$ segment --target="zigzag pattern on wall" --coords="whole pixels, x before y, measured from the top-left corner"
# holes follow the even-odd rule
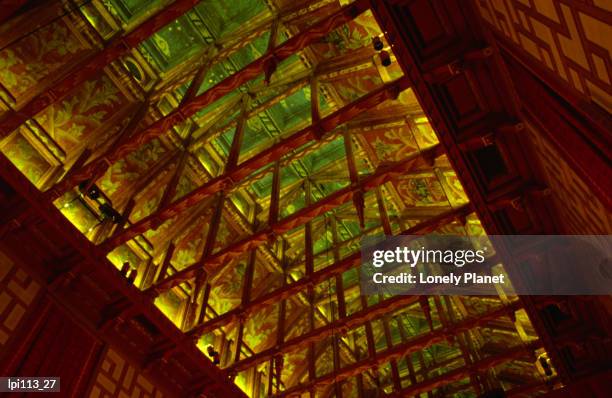
[[[89,395],[89,398],[108,398],[112,397],[123,398],[162,398],[163,394],[148,380],[144,377],[132,366],[127,363],[116,351],[109,349],[106,353]]]
[[[14,264],[4,253],[0,252],[0,348],[6,343],[12,334],[23,320],[28,308],[37,296],[40,291],[40,285],[36,282],[25,272]]]
[[[612,111],[612,67],[610,41],[612,34],[612,3],[600,0],[476,0],[477,7],[483,19],[495,30],[502,34],[576,90],[608,111]]]

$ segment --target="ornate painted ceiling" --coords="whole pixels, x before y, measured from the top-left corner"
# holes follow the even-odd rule
[[[457,177],[373,15],[365,1],[205,0],[136,45],[0,140],[1,151],[36,185],[87,238],[107,251],[109,260],[140,288],[177,327],[193,338],[204,352],[210,344],[220,353],[220,365],[249,396],[334,396],[354,397],[361,391],[392,393],[396,388],[459,397],[476,396],[481,384],[507,389],[545,377],[537,359],[525,353],[503,356],[504,349],[537,344],[537,335],[517,300],[500,291],[496,297],[368,297],[360,295],[358,272],[360,240],[365,235],[436,232],[469,235],[485,234]],[[3,110],[19,109],[45,91],[71,68],[114,39],[133,31],[172,2],[167,0],[95,0],[82,2],[78,12],[64,16],[0,51],[0,93]],[[373,38],[381,38],[388,60],[372,47]],[[489,365],[476,376],[469,369],[490,358]],[[448,382],[436,381],[445,374]]]

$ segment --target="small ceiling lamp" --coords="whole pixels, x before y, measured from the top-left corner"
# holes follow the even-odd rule
[[[381,64],[385,67],[386,67],[390,66],[392,62],[391,59],[389,52],[388,52],[385,50],[379,53]]]
[[[212,345],[208,345],[207,348],[207,353],[209,357],[213,360],[213,364],[215,365],[219,365],[220,363],[220,358],[219,354],[214,348]]]
[[[379,36],[376,36],[372,38],[372,43],[373,47],[376,51],[380,51],[383,50],[384,46],[384,44],[383,42]]]
[[[122,218],[121,214],[116,211],[109,203],[102,203],[98,207],[102,215],[103,219],[107,219],[112,221],[114,223],[118,223],[120,222]]]

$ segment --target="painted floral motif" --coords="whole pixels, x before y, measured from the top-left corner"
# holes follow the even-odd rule
[[[286,306],[286,318],[291,321],[287,323],[289,326],[286,332],[286,339],[290,339],[294,338],[303,334],[309,330],[309,322],[308,317],[302,315],[308,311],[308,306],[305,304],[296,303],[297,300],[288,300]]]
[[[231,216],[224,212],[222,216],[221,222],[216,236],[216,240],[214,246],[213,253],[216,253],[224,249],[233,243],[238,241],[245,236],[245,232],[236,230],[231,221]]]
[[[270,305],[250,316],[245,324],[245,340],[248,346],[256,352],[259,352],[271,347],[274,343],[276,339],[276,333],[278,318],[278,305]]]
[[[236,307],[240,304],[240,291],[241,281],[239,277],[232,281],[223,281],[211,289],[211,296],[210,305],[216,313],[220,315],[225,313]]]
[[[130,216],[130,221],[134,222],[138,221],[144,218],[148,215],[153,213],[157,209],[157,205],[159,202],[163,194],[163,190],[156,190],[156,194],[146,198],[138,201],[137,207]]]
[[[180,320],[180,314],[179,310],[181,309],[182,303],[183,300],[172,290],[171,290],[157,297],[154,302],[155,306],[161,310],[176,326]]]
[[[209,302],[211,306],[218,314],[222,314],[234,308],[240,304],[242,297],[242,285],[246,268],[247,255],[243,255],[241,258],[236,260],[231,266],[233,272],[223,272],[218,275],[213,282]]]
[[[343,25],[332,32],[328,35],[319,43],[312,45],[313,49],[317,53],[326,58],[330,58],[364,46],[369,44],[371,37],[381,35],[381,32],[371,11],[367,11],[358,16],[357,18]]]
[[[411,128],[415,128],[415,136],[420,149],[425,149],[433,146],[439,142],[435,133],[433,129],[429,123],[425,122],[419,122]]]
[[[448,203],[443,189],[436,176],[432,177],[405,178],[396,183],[396,187],[405,204],[410,207],[417,206],[434,206],[447,205]]]
[[[307,362],[307,350],[305,349],[300,351],[294,352],[284,355],[284,363],[282,375],[282,381],[287,388],[295,385],[302,380],[302,377],[307,374],[307,367],[303,365]]]
[[[18,98],[44,78],[51,75],[62,66],[71,61],[75,55],[84,49],[62,20],[41,29],[36,33],[28,36],[14,45],[0,52],[0,81],[14,96]]]
[[[344,102],[349,103],[356,100],[379,87],[382,83],[382,81],[378,75],[378,73],[375,69],[372,68],[357,72],[352,73],[343,79],[334,81],[334,87]]]
[[[469,201],[457,176],[454,172],[446,172],[442,174],[442,182],[444,185],[448,198],[452,205],[456,207],[469,202]]]
[[[57,143],[61,147],[67,152],[87,139],[102,123],[119,110],[125,102],[118,89],[108,77],[104,76],[99,79],[83,83],[77,92],[63,101],[49,107],[35,118],[39,122]]]
[[[253,286],[258,286],[252,293],[252,299],[256,298],[273,290],[281,286],[282,274],[270,271],[268,266],[265,266],[262,262],[258,261],[255,267],[253,279]]]
[[[156,163],[166,152],[166,148],[157,140],[153,140],[132,153],[126,158],[115,163],[107,172],[100,183],[100,186],[107,195],[111,195],[124,185],[126,186],[135,182],[145,171]]]
[[[377,162],[384,162],[399,161],[416,152],[418,148],[415,144],[413,137],[407,126],[402,126],[386,129],[374,130],[363,134],[363,137],[373,149]]]
[[[317,376],[322,376],[331,373],[333,369],[333,360],[332,347],[329,341],[322,340],[316,343],[315,348],[316,351],[320,352],[316,362],[316,372]]]

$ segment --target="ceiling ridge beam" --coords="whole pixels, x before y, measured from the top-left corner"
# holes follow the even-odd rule
[[[264,84],[251,88],[248,92],[255,94],[281,88],[286,90],[279,94],[272,97],[261,104],[253,106],[248,112],[249,118],[267,110],[279,102],[283,99],[288,97],[310,83],[312,86],[312,79],[319,79],[327,74],[335,72],[340,74],[347,68],[353,67],[357,62],[364,62],[354,56],[366,47],[363,47],[355,51],[340,56],[344,59],[344,64],[336,66],[329,67],[324,71],[318,70],[321,64],[309,70],[302,72],[296,77],[290,74],[287,75],[291,78],[286,78],[272,82],[268,85]],[[229,130],[237,124],[237,120],[234,119],[226,124],[208,132],[197,138],[193,144],[193,149],[197,149],[203,146],[208,142],[203,139],[208,140]],[[314,92],[311,87],[311,98]],[[311,118],[316,122],[319,118]],[[281,72],[277,70],[277,75]]]

